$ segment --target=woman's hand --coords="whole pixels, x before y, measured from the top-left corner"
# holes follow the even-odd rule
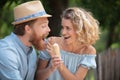
[[[55,39],[56,38],[52,37],[48,39],[47,46],[47,50],[49,54],[51,57],[51,66],[52,70],[53,70],[60,67],[60,66],[63,62],[61,59],[60,55],[56,54],[55,50],[54,49],[53,44],[55,43]]]
[[[47,50],[48,52],[51,57],[55,56],[55,54],[53,46],[54,42],[54,38],[49,38],[47,44]]]
[[[59,67],[62,63],[62,61],[59,56],[56,55],[52,57],[50,62],[50,66],[49,66],[53,72],[56,68],[60,68]]]

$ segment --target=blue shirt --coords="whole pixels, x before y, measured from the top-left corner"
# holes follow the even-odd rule
[[[37,65],[36,67],[37,60],[37,57],[36,52],[33,47],[26,47],[19,39],[14,33],[10,33],[12,34],[8,36],[3,39],[0,40],[0,80],[34,80],[34,76]]]
[[[79,67],[80,66],[90,69],[91,68],[96,68],[96,63],[95,59],[96,55],[94,54],[76,54],[71,52],[63,51],[65,50],[60,50],[62,61],[63,59],[64,64],[70,72],[74,74],[77,70]],[[51,73],[48,79],[49,80],[65,80],[63,78],[57,69],[55,71]],[[40,51],[40,55],[39,58],[44,60],[48,60],[46,61],[50,60],[50,56],[47,51]]]

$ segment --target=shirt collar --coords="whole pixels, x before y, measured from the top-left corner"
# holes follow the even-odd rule
[[[31,53],[33,49],[32,46],[30,47],[25,46],[18,37],[17,35],[12,32],[11,35],[19,46],[21,46],[19,47],[23,49],[22,50],[26,53],[24,54],[28,54],[27,55]]]

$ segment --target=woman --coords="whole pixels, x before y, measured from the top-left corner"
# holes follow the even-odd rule
[[[38,67],[38,69],[36,73],[36,79],[39,80],[47,80],[45,79],[52,80],[83,80],[85,77],[89,69],[94,68],[96,68],[96,64],[95,60],[96,54],[96,49],[92,46],[99,38],[99,29],[97,20],[92,17],[91,14],[83,9],[75,7],[73,7],[65,10],[61,16],[62,20],[61,25],[62,23],[61,37],[51,37],[48,39],[47,48],[45,51],[41,51],[40,53],[40,57]],[[58,44],[60,48],[61,58],[60,57],[55,55],[54,49],[52,45],[55,44],[53,43],[57,43]]]

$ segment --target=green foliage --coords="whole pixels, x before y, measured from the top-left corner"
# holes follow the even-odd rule
[[[106,49],[106,44],[107,40],[108,32],[107,30],[101,30],[100,39],[96,42],[94,46],[96,49],[97,53],[99,53]]]
[[[106,48],[106,46],[111,47],[111,46],[113,47],[117,45],[119,45],[120,41],[120,14],[119,16],[120,12],[120,0],[107,0],[109,1],[101,0],[68,0],[68,7],[73,6],[81,7],[86,9],[92,12],[94,17],[100,22],[100,27],[101,31],[100,40],[99,39],[95,45],[95,47],[96,47],[98,51],[100,51]],[[12,11],[15,6],[23,2],[29,1],[31,0],[5,0],[2,2],[0,2],[1,6],[0,4],[0,38],[2,38],[7,35],[12,31],[13,27],[14,26],[10,23],[14,21],[13,16],[13,11]],[[53,9],[50,9],[51,8],[50,6],[52,6],[52,8],[54,8],[54,6],[51,5],[54,5],[54,4],[50,2],[55,0],[41,0],[45,8],[48,13],[54,13],[55,15],[55,12],[58,14],[57,12],[60,12],[58,11],[54,9],[57,9],[58,8]],[[54,15],[53,15],[54,19],[50,21],[54,22],[58,21],[57,16],[56,19]],[[58,0],[59,2],[64,3],[64,0]],[[60,26],[60,23],[56,23],[55,25]],[[64,5],[60,7],[64,8],[65,6],[63,3],[62,5]],[[56,11],[52,11],[50,11],[53,10],[54,10]],[[56,28],[56,27],[57,26],[53,27]],[[55,30],[57,29],[52,29]],[[58,31],[53,31],[56,32]]]
[[[115,43],[119,45],[120,39],[120,17],[119,19],[120,15],[119,16],[120,12],[120,0],[107,0],[109,1],[103,0],[69,0],[69,6],[75,6],[84,8],[93,13],[93,16],[99,21],[100,25],[101,33],[100,38],[95,45],[96,49],[97,47],[98,52],[110,47],[112,46],[114,45],[111,45]]]
[[[112,49],[120,48],[120,42],[116,43],[113,43],[111,46]]]
[[[72,6],[80,6],[80,4],[79,4],[81,0],[69,0],[69,7]]]
[[[3,5],[0,5],[1,9],[0,7],[0,19],[1,17],[0,22],[0,38],[2,38],[9,34],[10,34],[10,33],[13,29],[13,25],[10,23],[12,23],[14,19],[13,18],[13,9],[16,5],[17,7],[17,4],[19,4],[23,2],[30,1],[28,0],[3,0],[5,1],[0,3],[1,4]]]
[[[0,38],[1,38],[7,35],[11,32],[13,28],[11,23],[13,20],[13,16],[12,9],[15,5],[15,3],[10,4],[12,3],[9,1],[8,1],[4,6],[2,10],[4,12],[1,13],[0,26],[1,26],[0,29]]]

